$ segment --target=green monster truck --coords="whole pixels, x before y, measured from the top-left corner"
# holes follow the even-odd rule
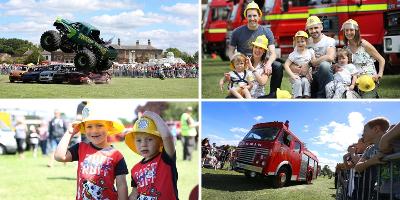
[[[112,64],[111,60],[115,60],[117,56],[117,50],[110,46],[109,42],[107,43],[100,39],[100,31],[94,27],[92,25],[80,22],[73,22],[58,17],[54,23],[54,25],[58,31],[50,30],[43,33],[40,41],[42,48],[48,51],[54,51],[60,48],[64,53],[76,53],[74,60],[75,67],[80,71],[92,71],[99,72],[111,68]]]

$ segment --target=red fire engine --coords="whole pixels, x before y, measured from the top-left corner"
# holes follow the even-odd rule
[[[260,23],[269,25],[274,35],[277,49],[278,56],[286,57],[289,53],[293,51],[293,36],[299,30],[304,30],[306,20],[309,16],[314,15],[318,16],[323,22],[323,33],[331,37],[335,38],[337,46],[343,46],[343,34],[340,30],[343,23],[350,18],[356,20],[360,26],[361,36],[375,46],[380,53],[384,57],[389,58],[387,54],[385,55],[383,47],[383,39],[385,34],[384,19],[384,13],[389,8],[393,8],[398,5],[396,0],[310,0],[306,1],[302,0],[277,0],[273,1],[255,0],[264,14]],[[229,44],[232,31],[240,25],[246,24],[246,20],[244,19],[243,12],[247,5],[251,0],[229,0],[234,2],[233,8],[228,19],[226,39],[227,44]],[[392,67],[391,62],[394,60],[392,56],[387,61],[386,70],[391,71],[398,68]],[[397,52],[400,52],[400,48]]]
[[[242,173],[247,177],[265,176],[273,178],[273,185],[276,187],[282,187],[290,181],[306,181],[307,183],[311,183],[312,179],[316,179],[318,171],[318,160],[316,156],[308,150],[305,146],[289,129],[289,122],[272,122],[255,124],[249,132],[239,144],[236,153],[235,170]]]
[[[206,9],[203,20],[203,24],[202,31],[203,29],[202,39],[203,51],[206,53],[217,53],[224,60],[229,60],[225,53],[225,43],[226,45],[225,37],[227,29],[227,21],[229,13],[232,7],[232,3],[228,2],[225,0],[212,0]]]
[[[400,43],[400,20],[399,22],[400,16],[400,2],[395,0],[391,0],[388,6],[388,10],[389,11],[385,12],[384,18],[385,20],[384,25],[385,23],[385,28],[387,31],[386,35],[384,38],[384,51],[388,56],[388,61],[391,63],[399,63]],[[397,73],[400,72],[400,68],[392,67],[391,69],[393,73]]]

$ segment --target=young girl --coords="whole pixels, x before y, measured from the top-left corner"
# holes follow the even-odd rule
[[[341,98],[345,97],[346,90],[347,91],[353,91],[356,83],[357,77],[358,72],[353,64],[349,64],[349,58],[351,57],[351,53],[348,50],[344,49],[338,49],[337,54],[338,63],[334,66],[334,79],[326,85],[326,97],[329,98]],[[349,95],[346,96],[350,97]]]
[[[223,91],[223,86],[225,82],[229,82],[228,88],[229,92],[229,94],[241,99],[245,98],[250,99],[251,97],[250,91],[253,85],[252,82],[253,78],[250,72],[248,72],[247,67],[248,69],[248,65],[246,62],[246,56],[242,54],[239,53],[234,55],[231,62],[230,67],[233,70],[228,73],[226,73],[224,77],[221,79],[219,83],[221,91]]]
[[[311,73],[309,67],[309,63],[315,60],[315,55],[314,50],[306,48],[307,44],[306,41],[308,37],[307,33],[303,31],[298,31],[293,38],[294,42],[295,48],[293,52],[289,54],[289,56],[284,65],[285,70],[289,75],[291,79],[290,80],[292,84],[292,93],[295,98],[309,98],[311,93],[310,92]]]
[[[36,127],[34,125],[30,125],[29,130],[30,130],[29,139],[33,152],[33,157],[37,158],[37,152],[39,141],[39,136],[36,130]]]

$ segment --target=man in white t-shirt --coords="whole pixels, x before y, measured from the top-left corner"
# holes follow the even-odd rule
[[[333,80],[333,72],[331,68],[333,62],[335,58],[335,40],[332,38],[327,36],[322,33],[323,28],[321,20],[316,16],[310,16],[307,20],[306,24],[306,28],[308,32],[311,37],[308,39],[308,43],[309,47],[313,49],[315,53],[316,61],[312,62],[313,68],[312,96],[312,97],[317,98],[326,98],[325,88],[326,84]]]

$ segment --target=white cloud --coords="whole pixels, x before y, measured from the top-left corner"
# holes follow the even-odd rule
[[[25,1],[21,0],[11,0],[6,3],[0,4],[0,8],[3,8],[9,10],[22,9],[26,9],[35,10],[39,12],[51,10],[52,11],[94,11],[101,10],[122,9],[127,9],[137,7],[129,1],[125,0],[70,0],[66,1],[62,0],[44,0],[40,1],[30,0]]]
[[[19,33],[32,33],[37,32],[38,34],[38,42],[40,38],[40,36],[44,30],[51,29],[52,26],[48,25],[49,26],[42,26],[44,25],[35,21],[23,21],[25,22],[13,23],[9,24],[0,26],[0,32],[14,32],[18,29]]]
[[[261,116],[257,116],[253,118],[257,121],[259,121],[264,118]]]
[[[215,143],[218,145],[216,146],[225,145],[230,145],[237,146],[241,139],[227,139],[222,137],[215,134],[209,134],[205,136],[208,137],[210,141],[210,143]]]
[[[196,16],[197,18],[198,12],[198,4],[180,3],[178,3],[172,6],[161,6],[161,10],[163,10],[167,12],[169,12],[175,15],[177,14],[191,16]]]
[[[92,21],[96,24],[110,28],[125,29],[131,29],[136,28],[140,26],[145,26],[151,24],[159,23],[163,22],[162,18],[163,17],[157,14],[146,14],[141,10],[133,10],[135,11],[127,12],[123,12],[116,15],[104,15],[92,17]]]
[[[311,152],[316,156],[317,156],[318,158],[319,154],[317,151],[309,150]]]
[[[303,132],[308,133],[309,131],[309,125],[304,125],[304,127]]]
[[[372,108],[365,108],[367,111],[372,112]]]
[[[319,163],[320,167],[321,165],[321,169],[322,169],[324,165],[328,165],[333,172],[335,171],[336,164],[340,161],[338,160],[336,160],[323,157],[318,157]]]
[[[235,128],[231,128],[230,131],[236,133],[236,132],[241,133],[246,133],[250,130],[244,128],[234,127]]]
[[[237,139],[244,139],[242,138],[246,135],[242,134],[244,135],[234,134],[234,138]]]
[[[340,123],[333,121],[326,125],[320,127],[320,134],[316,137],[312,139],[314,144],[320,144],[325,145],[329,148],[339,151],[345,151],[349,145],[357,141],[361,135],[363,128],[364,122],[364,118],[361,113],[355,112],[351,112],[348,116],[348,124],[344,123]]]

